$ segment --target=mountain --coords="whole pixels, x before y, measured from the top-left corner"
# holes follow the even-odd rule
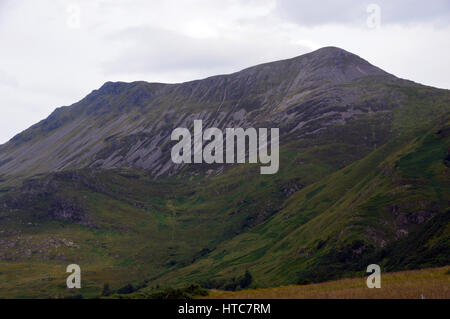
[[[365,111],[373,111],[382,106],[383,100],[368,100],[366,105],[358,105],[361,94],[377,95],[377,91],[358,92],[358,88],[344,85],[369,76],[374,81],[390,81],[394,83],[396,79],[353,54],[336,48],[326,48],[289,60],[260,65],[229,75],[212,77],[204,80],[172,85],[140,82],[130,83],[107,83],[74,105],[57,109],[48,118],[15,137],[3,147],[0,157],[0,173],[8,177],[24,177],[40,173],[90,167],[106,168],[127,167],[149,170],[156,176],[178,174],[181,167],[172,164],[168,157],[171,152],[166,152],[171,133],[176,126],[193,127],[193,119],[202,119],[205,127],[259,127],[264,124],[279,127],[283,136],[294,135],[298,137],[315,131],[329,124],[342,123]]]
[[[80,264],[83,274],[83,296],[97,296],[106,282],[115,290],[130,283],[139,288],[138,296],[147,296],[153,286],[181,285],[197,282],[215,288],[237,287],[238,278],[248,270],[254,275],[254,286],[269,286],[339,278],[364,271],[369,263],[379,263],[387,270],[449,265],[449,148],[450,92],[425,86],[393,76],[353,54],[338,48],[328,47],[295,58],[256,66],[235,73],[179,84],[109,82],[71,106],[59,108],[46,118],[0,147],[0,283],[0,296],[65,296],[65,267],[71,263]],[[192,129],[195,119],[202,119],[204,128],[213,127],[278,127],[280,131],[280,171],[273,175],[259,175],[259,164],[174,164],[170,158],[172,132],[177,126]],[[22,276],[13,280],[12,274],[19,272]]]

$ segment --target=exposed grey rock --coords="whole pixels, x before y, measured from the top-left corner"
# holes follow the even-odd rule
[[[170,163],[170,133],[178,126],[192,128],[194,119],[203,119],[204,129],[215,126],[223,129],[230,127],[279,127],[284,139],[299,139],[319,133],[329,125],[343,124],[355,117],[396,107],[401,107],[403,96],[399,95],[383,99],[387,94],[382,87],[358,85],[358,81],[366,79],[373,81],[380,79],[385,83],[402,81],[374,66],[352,53],[333,47],[327,47],[296,58],[259,65],[232,74],[211,77],[206,79],[178,84],[108,82],[79,102],[69,107],[58,108],[49,117],[13,138],[10,142],[0,147],[0,172],[6,179],[17,176],[26,177],[41,173],[90,167],[105,168],[135,167],[148,170],[155,176],[172,175],[181,170],[183,166]]]

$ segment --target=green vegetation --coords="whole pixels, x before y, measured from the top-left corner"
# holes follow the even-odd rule
[[[249,286],[262,287],[295,283],[320,282],[358,274],[370,263],[379,263],[388,270],[411,269],[449,264],[450,248],[448,201],[449,188],[448,169],[445,160],[449,125],[445,124],[434,128],[420,138],[406,136],[388,143],[353,164],[299,190],[286,199],[281,188],[288,183],[283,173],[273,178],[262,177],[252,166],[240,166],[221,176],[195,182],[164,179],[155,180],[144,172],[133,170],[99,171],[86,170],[57,173],[24,183],[33,195],[14,208],[1,214],[3,239],[0,280],[2,296],[25,297],[22,291],[27,291],[29,296],[74,296],[64,290],[65,264],[72,263],[82,264],[83,286],[81,293],[84,298],[113,295],[152,296],[150,286],[184,286],[197,282],[208,288],[239,290]],[[46,214],[61,198],[65,199],[69,214],[58,216]],[[8,193],[2,198],[8,205],[23,196],[23,190]],[[236,279],[236,273],[247,274]],[[27,270],[33,264],[33,272]],[[52,278],[43,284],[44,278]],[[147,284],[138,283],[145,279]]]
[[[112,295],[111,298],[122,299],[127,298],[134,299],[136,298],[141,299],[145,298],[146,299],[191,299],[208,296],[208,291],[197,284],[192,284],[185,287],[176,288],[168,287],[169,288],[152,287],[151,289],[144,292],[138,292],[129,296],[129,291],[122,295],[118,290],[117,294]]]

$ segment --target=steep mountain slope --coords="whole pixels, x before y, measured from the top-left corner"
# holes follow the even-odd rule
[[[85,297],[98,295],[105,282],[115,289],[131,282],[139,286],[174,285],[196,282],[222,288],[248,269],[254,276],[256,286],[266,286],[337,278],[363,270],[369,261],[380,263],[389,270],[449,264],[448,193],[448,125],[450,109],[450,92],[427,87],[394,77],[352,54],[337,48],[325,48],[293,59],[256,66],[236,73],[181,84],[129,83],[109,83],[72,106],[58,109],[46,119],[20,134],[0,149],[0,296],[59,296],[65,294],[65,267],[71,262],[82,266]],[[192,127],[194,119],[203,119],[205,127],[280,127],[280,171],[274,175],[259,175],[259,164],[231,165],[208,164],[176,165],[170,160],[170,134],[175,127]]]
[[[254,274],[258,286],[313,282],[342,278],[358,272],[364,273],[366,266],[372,263],[380,264],[385,270],[411,269],[450,264],[450,183],[449,172],[450,118],[439,125],[423,136],[398,138],[388,143],[365,158],[303,189],[284,202],[280,211],[266,222],[220,245],[206,258],[180,270],[166,275],[160,282],[203,282],[212,287],[225,288],[229,281],[220,280],[241,275],[248,269]]]
[[[172,175],[181,170],[180,166],[175,166],[168,160],[170,135],[174,128],[180,126],[192,128],[194,119],[203,119],[205,127],[279,127],[284,138],[288,139],[290,135],[301,136],[314,132],[329,124],[342,123],[362,113],[375,112],[393,107],[402,101],[402,94],[383,92],[384,87],[368,86],[362,91],[357,87],[344,85],[362,78],[369,78],[375,82],[403,82],[375,67],[357,56],[340,49],[329,47],[293,59],[256,66],[233,74],[180,84],[172,85],[138,82],[132,83],[108,83],[71,107],[59,108],[46,119],[20,134],[2,147],[0,155],[0,172],[5,178],[22,177],[58,170],[91,167],[107,168],[120,167],[131,167],[149,170],[155,175],[168,174]]]

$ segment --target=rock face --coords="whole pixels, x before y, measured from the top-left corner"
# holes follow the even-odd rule
[[[60,107],[46,119],[18,135],[0,148],[0,175],[8,178],[62,170],[89,167],[104,168],[133,167],[150,171],[156,176],[176,174],[183,167],[174,165],[170,160],[170,134],[175,127],[192,127],[194,119],[202,119],[204,128],[211,127],[279,127],[282,143],[314,134],[332,124],[342,124],[363,114],[383,111],[402,105],[402,95],[384,92],[382,87],[366,86],[363,91],[358,83],[365,81],[389,83],[405,82],[383,71],[357,56],[338,48],[329,47],[291,59],[255,66],[233,74],[211,77],[206,79],[179,84],[166,84],[139,82],[127,83],[107,83],[70,107]],[[224,167],[216,167],[216,172],[222,172]]]

